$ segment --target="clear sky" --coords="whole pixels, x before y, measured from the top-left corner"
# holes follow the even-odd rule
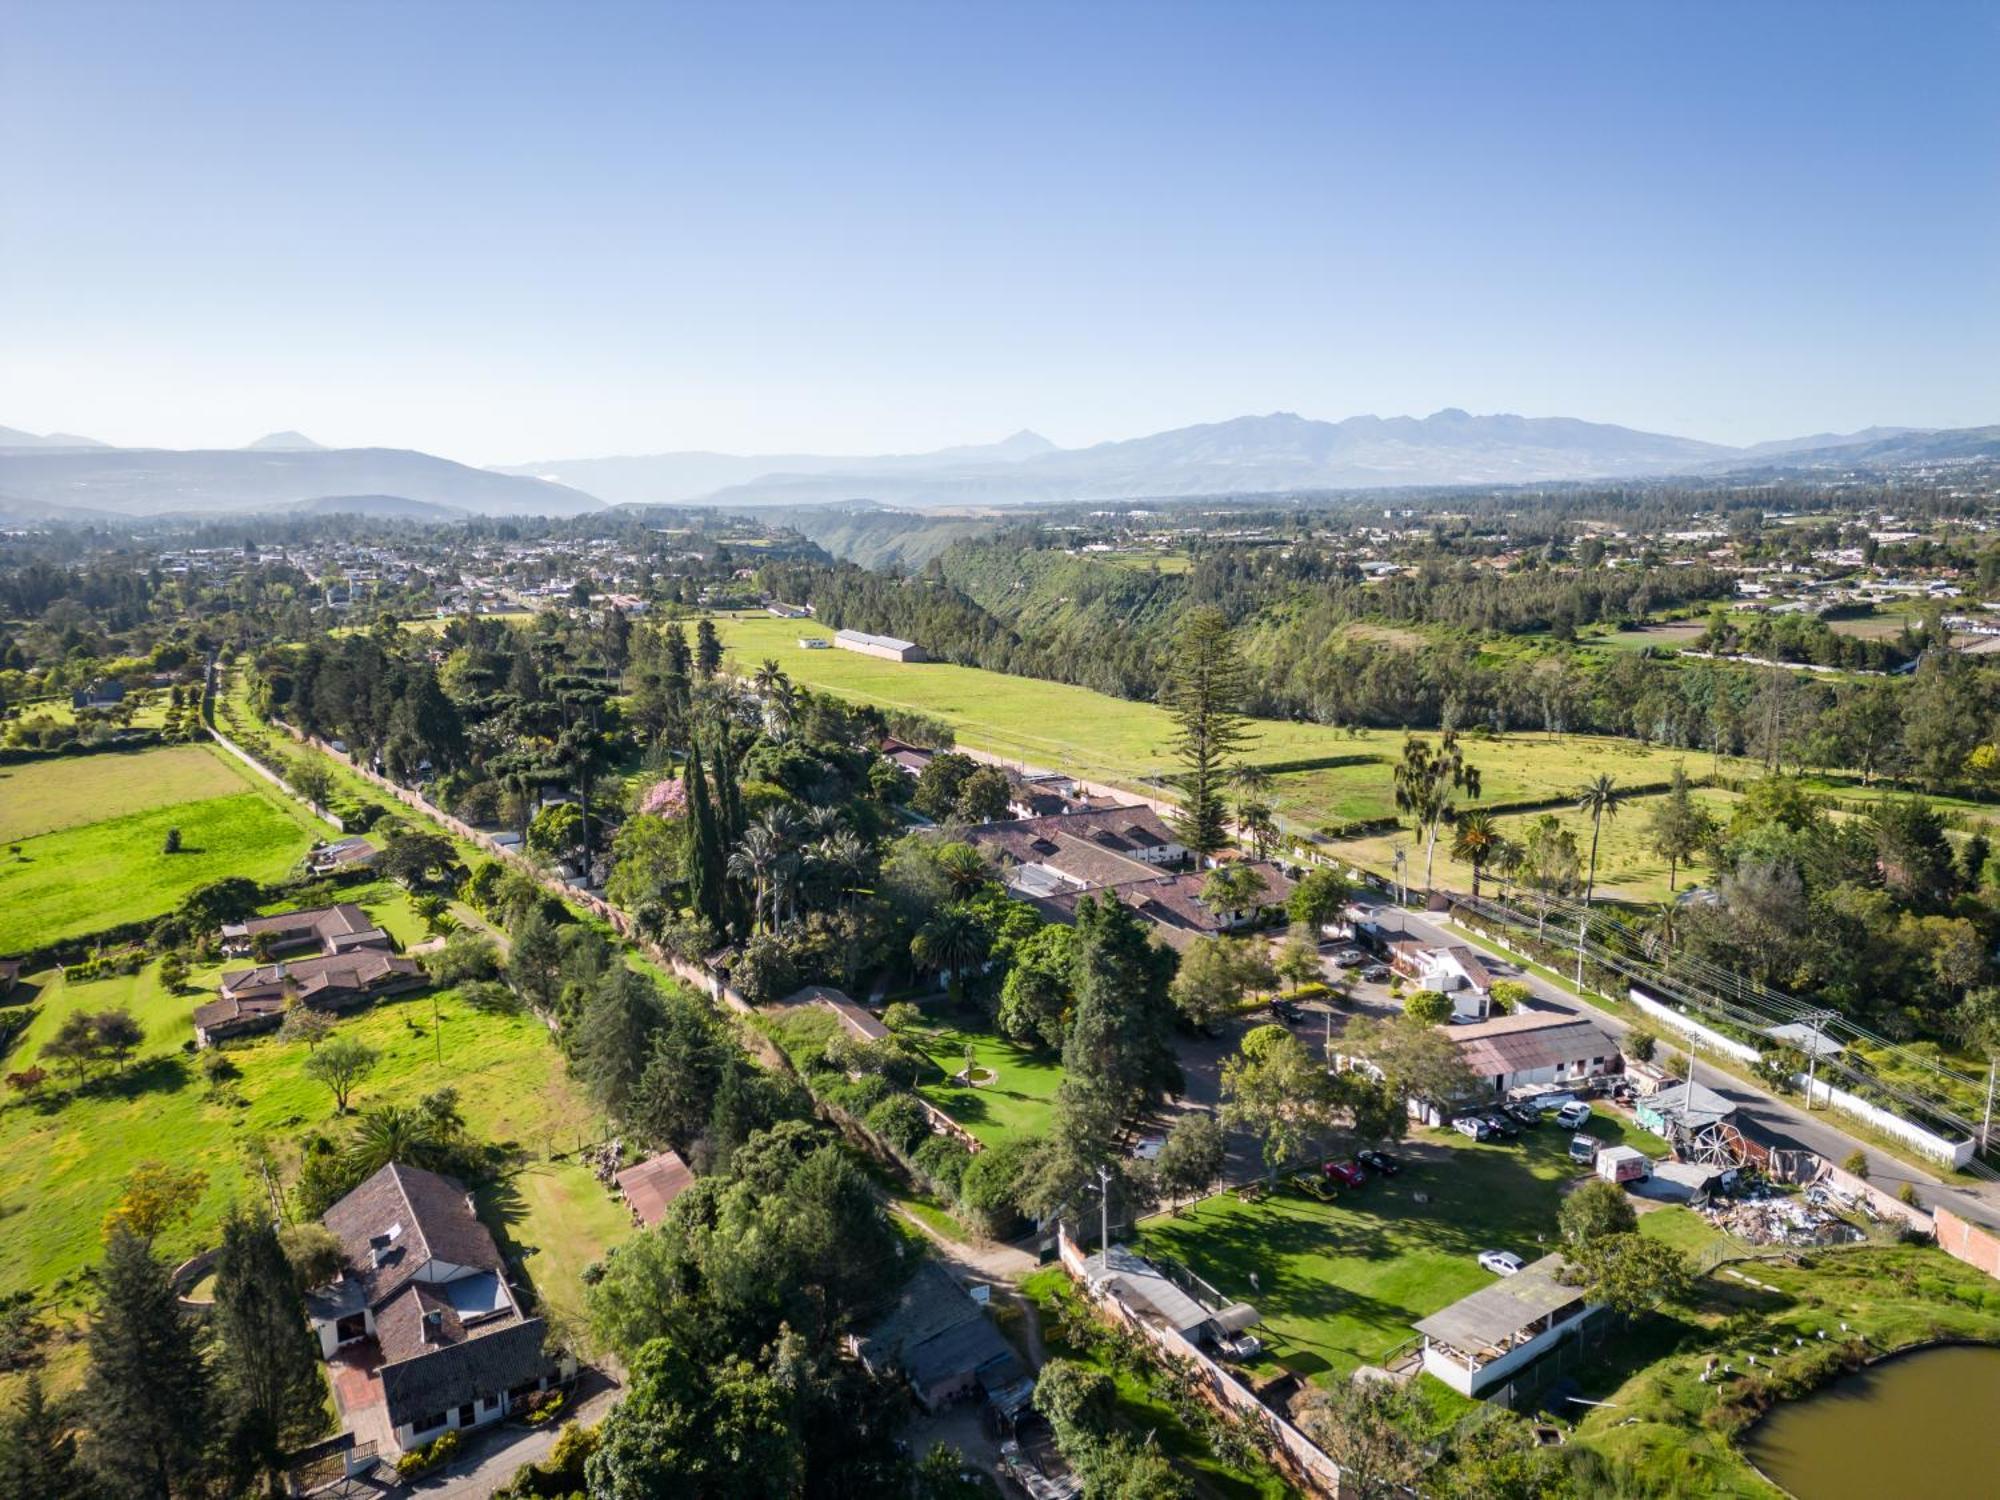
[[[1068,446],[1257,411],[1423,413],[1445,406],[1591,418],[1733,442],[1888,423],[1963,425],[2000,421],[2000,5],[1687,3],[952,4],[233,3],[0,0],[0,424],[171,446],[225,446],[294,426],[327,443],[408,446],[491,463],[688,447],[873,453],[994,439],[1027,425]]]

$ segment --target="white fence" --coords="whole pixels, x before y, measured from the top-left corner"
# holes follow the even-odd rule
[[[1875,1128],[1908,1144],[1926,1155],[1957,1168],[1966,1165],[1975,1155],[1978,1142],[1972,1138],[1954,1140],[1938,1135],[1850,1093],[1815,1078],[1811,1087],[1811,1100],[1814,1105],[1828,1107],[1862,1120]],[[1803,1091],[1806,1087],[1806,1074],[1797,1074],[1792,1081]]]
[[[1755,1066],[1761,1057],[1756,1048],[1721,1034],[1635,987],[1629,987],[1628,994],[1629,1001],[1644,1014],[1708,1047],[1749,1065]]]

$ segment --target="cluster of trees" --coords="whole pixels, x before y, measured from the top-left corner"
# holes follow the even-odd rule
[[[282,1455],[325,1431],[330,1417],[316,1343],[308,1330],[303,1295],[306,1274],[294,1266],[273,1227],[240,1208],[225,1220],[216,1260],[212,1313],[201,1319],[184,1311],[147,1233],[129,1217],[114,1217],[97,1277],[98,1299],[85,1337],[90,1362],[82,1389],[71,1402],[51,1402],[32,1374],[18,1403],[0,1422],[0,1496],[30,1500],[200,1500],[216,1494],[280,1493]]]

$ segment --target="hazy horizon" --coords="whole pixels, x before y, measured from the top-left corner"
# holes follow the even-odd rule
[[[993,442],[1026,427],[1067,448],[1280,409],[1327,420],[1462,410],[1578,418],[1733,445],[1880,425],[1954,428],[2000,420],[1999,119],[1988,82],[2000,61],[2000,13],[1980,6],[1056,6],[345,6],[0,2],[0,424],[133,446],[236,447],[287,428],[331,446],[409,447],[484,466],[678,450],[863,456]]]

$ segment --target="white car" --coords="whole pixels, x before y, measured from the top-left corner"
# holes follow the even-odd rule
[[[1165,1136],[1151,1135],[1138,1140],[1131,1149],[1131,1155],[1136,1159],[1149,1162],[1157,1160],[1165,1144]]]
[[[1562,1128],[1572,1130],[1580,1128],[1592,1115],[1591,1105],[1582,1101],[1574,1101],[1563,1106],[1555,1116],[1556,1123]]]
[[[1512,1252],[1497,1250],[1489,1250],[1480,1253],[1477,1258],[1479,1266],[1499,1276],[1510,1276],[1522,1270],[1525,1263],[1520,1256]]]

